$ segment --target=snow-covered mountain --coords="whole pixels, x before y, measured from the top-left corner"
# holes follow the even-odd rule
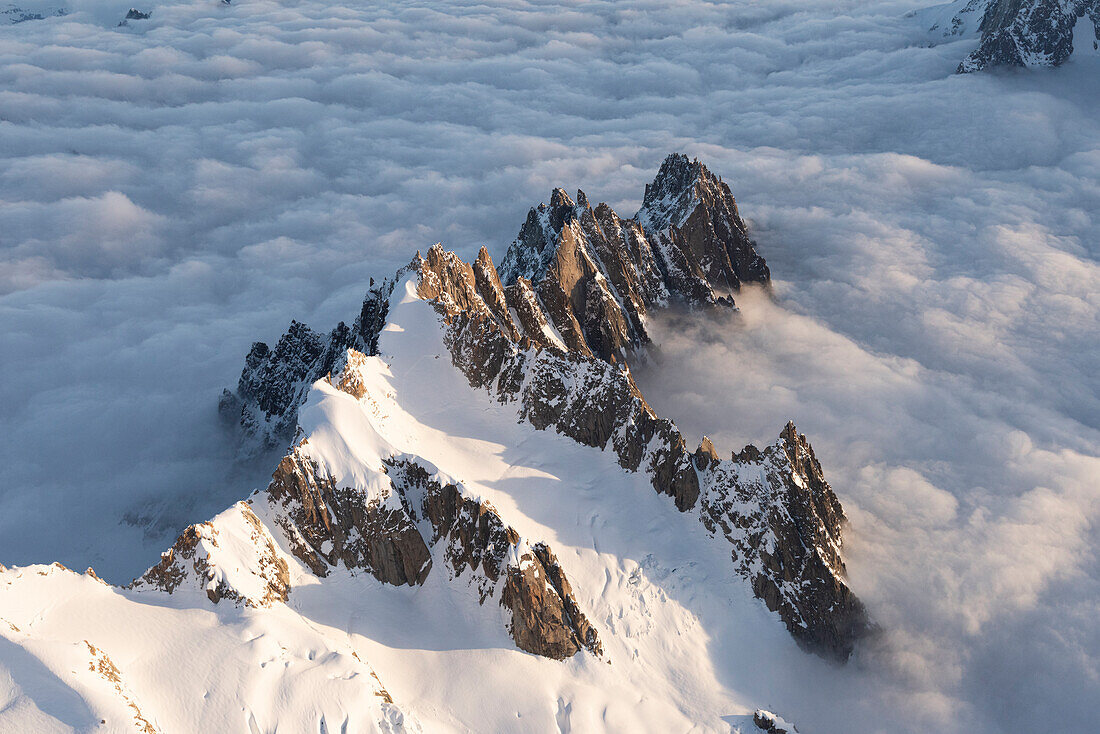
[[[928,23],[930,32],[945,39],[980,36],[980,45],[963,60],[957,69],[959,73],[973,72],[996,66],[1036,67],[1062,65],[1078,48],[1096,51],[1100,42],[1100,0],[957,0],[955,2],[926,9],[919,14],[922,20]]]
[[[720,454],[708,438],[691,451],[675,425],[655,414],[633,380],[628,362],[647,354],[646,313],[655,308],[731,308],[744,283],[768,285],[768,270],[747,234],[728,187],[699,163],[675,154],[666,160],[633,220],[555,189],[550,205],[533,209],[498,272],[485,248],[472,264],[436,245],[370,291],[351,327],[341,323],[325,338],[296,321],[273,349],[255,344],[236,392],[223,395],[222,414],[236,418],[247,442],[271,446],[292,434],[270,484],[207,522],[189,527],[146,573],[123,589],[55,565],[4,569],[0,575],[0,630],[7,669],[0,728],[46,731],[587,731],[596,730],[781,732],[794,729],[764,707],[758,672],[793,645],[842,664],[872,625],[845,580],[841,548],[845,517],[806,438],[789,422],[768,445]]]

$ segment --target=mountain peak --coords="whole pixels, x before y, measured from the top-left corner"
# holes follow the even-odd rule
[[[566,344],[615,363],[650,343],[644,326],[646,311],[675,301],[691,308],[734,307],[733,297],[745,282],[769,284],[768,268],[749,238],[729,188],[700,161],[675,152],[666,158],[653,182],[646,186],[643,207],[633,220],[622,219],[605,203],[593,210],[586,194],[578,189],[575,202],[561,187],[553,189],[550,202],[531,209],[521,230],[504,255],[499,273],[505,289],[526,280],[551,316],[553,330],[562,335]]]
[[[645,230],[663,261],[672,292],[692,293],[687,302],[724,303],[732,305],[733,297],[745,283],[755,283],[767,287],[770,283],[770,273],[764,260],[756,251],[756,243],[751,240],[730,188],[697,159],[689,159],[685,154],[673,153],[666,158],[653,181],[646,188],[642,206],[634,218]]]
[[[720,180],[710,172],[705,165],[696,158],[692,159],[681,153],[672,153],[666,157],[653,181],[646,185],[642,208],[652,205],[662,199],[673,199],[698,186],[712,186],[720,184]]]
[[[566,190],[560,187],[557,187],[552,190],[550,202],[550,207],[555,209],[563,207],[571,207],[575,206],[575,202],[571,199]]]

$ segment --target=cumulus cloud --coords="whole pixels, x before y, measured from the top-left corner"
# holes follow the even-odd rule
[[[725,450],[772,439],[788,417],[809,435],[852,516],[851,580],[889,631],[852,686],[885,681],[857,703],[844,675],[811,683],[838,696],[793,696],[782,703],[835,731],[880,730],[887,710],[891,729],[1017,731],[1018,723],[1074,731],[1099,718],[1095,476],[1100,445],[1098,286],[1100,282],[1100,58],[1076,57],[1058,71],[952,76],[970,41],[932,46],[907,0],[741,3],[386,4],[161,2],[149,20],[116,26],[133,1],[71,0],[67,16],[0,27],[0,421],[1,428],[0,561],[15,563],[57,559],[125,582],[187,522],[205,519],[266,478],[267,465],[237,467],[216,426],[216,395],[234,381],[252,339],[275,339],[292,316],[325,327],[354,314],[368,278],[385,275],[438,239],[467,256],[486,243],[498,260],[527,211],[557,185],[582,189],[629,216],[663,156],[673,149],[699,155],[731,184],[777,279],[777,302],[745,293],[741,317],[715,328],[689,322],[661,330],[666,366],[641,376],[656,405],[694,434],[710,433]]]

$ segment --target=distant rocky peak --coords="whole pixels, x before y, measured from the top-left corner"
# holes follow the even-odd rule
[[[666,158],[653,181],[646,185],[641,212],[650,212],[656,221],[667,216],[667,225],[680,226],[698,204],[706,200],[714,200],[721,195],[724,184],[697,159],[689,159],[685,154],[673,153]]]
[[[758,254],[729,187],[697,159],[690,159],[684,154],[672,154],[666,158],[653,182],[647,185],[642,207],[635,216],[635,220],[644,230],[662,267],[669,290],[677,299],[691,306],[706,305],[733,305],[733,298],[745,284],[770,285],[770,272],[763,257]]]
[[[973,27],[966,17],[980,15],[981,44],[958,66],[957,73],[969,73],[997,66],[1035,67],[1062,65],[1074,52],[1075,34],[1095,50],[1100,40],[1100,0],[973,0],[957,11],[950,21],[949,27]],[[1088,23],[1083,34],[1077,27],[1079,23]]]
[[[553,210],[562,212],[564,217],[570,214],[576,215],[578,211],[592,208],[587,196],[582,190],[578,189],[575,200],[569,196],[566,190],[560,187],[556,187],[551,191],[550,208]]]

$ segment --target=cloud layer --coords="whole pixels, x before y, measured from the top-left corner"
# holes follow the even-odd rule
[[[368,277],[385,275],[437,239],[467,256],[486,243],[498,260],[530,207],[559,185],[582,189],[629,216],[663,156],[673,149],[699,155],[732,186],[778,282],[776,303],[746,293],[742,318],[718,327],[690,324],[665,331],[665,366],[642,376],[656,406],[694,433],[710,432],[724,450],[771,440],[788,417],[808,433],[852,517],[851,580],[890,633],[864,664],[893,681],[863,702],[843,701],[861,731],[883,726],[874,709],[892,709],[914,729],[1016,731],[1019,723],[1077,732],[1100,717],[1096,477],[1100,475],[1100,302],[1100,58],[1082,57],[1053,72],[952,76],[972,42],[930,46],[907,1],[694,2],[337,4],[256,1],[160,3],[149,20],[116,27],[131,3],[73,1],[69,16],[0,27],[0,421],[5,482],[0,490],[0,561],[13,564],[56,559],[122,581],[140,571],[184,523],[204,519],[264,480],[269,466],[237,467],[216,426],[216,395],[235,378],[252,339],[275,339],[292,316],[324,328],[354,314]],[[843,731],[843,707],[823,717]]]

